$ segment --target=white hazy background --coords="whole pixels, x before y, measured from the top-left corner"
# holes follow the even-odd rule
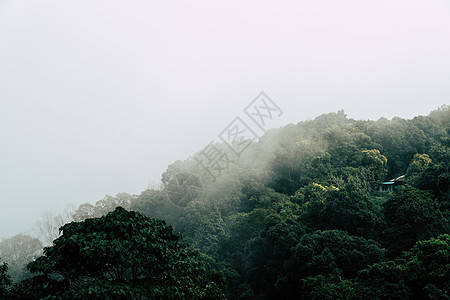
[[[62,212],[68,204],[94,203],[105,196],[125,192],[137,194],[160,181],[160,175],[170,163],[187,158],[208,144],[263,90],[285,111],[275,126],[311,119],[323,113],[344,109],[349,118],[370,119],[400,117],[407,118],[425,114],[450,101],[450,2],[429,0],[349,1],[320,0],[316,1],[88,1],[26,1],[0,0],[0,237],[8,237],[20,232],[33,234],[32,227],[45,211]]]

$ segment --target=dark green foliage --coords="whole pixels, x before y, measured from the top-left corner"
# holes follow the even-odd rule
[[[432,191],[437,198],[445,205],[447,205],[447,209],[450,208],[450,137],[443,138],[437,143],[431,147],[430,154],[432,161],[423,171],[418,173],[417,187],[423,189]]]
[[[264,229],[247,244],[247,250],[243,273],[247,282],[251,283],[253,288],[257,293],[272,297],[276,297],[279,291],[272,288],[276,285],[279,276],[285,273],[283,266],[285,260],[290,257],[290,249],[297,244],[300,239],[301,235],[305,233],[305,229],[299,220],[299,206],[286,199],[274,204],[274,209],[267,216],[264,221]]]
[[[405,266],[405,260],[396,259],[398,260],[376,263],[369,266],[365,269],[360,271],[357,278],[361,292],[364,296],[365,299],[409,299],[412,295],[412,289],[409,285],[408,277],[408,273]]]
[[[285,264],[286,269],[289,270],[289,274],[292,279],[331,273],[337,268],[344,277],[348,278],[354,276],[358,270],[362,269],[371,263],[380,261],[383,257],[384,253],[379,244],[371,240],[367,240],[361,237],[353,236],[348,235],[346,232],[338,230],[330,230],[326,231],[317,231],[304,235],[296,246],[292,248],[292,256]]]
[[[182,208],[169,210],[165,200],[140,196],[139,209],[165,218],[186,236],[187,240],[216,260],[216,266],[222,270],[228,281],[227,294],[228,298],[257,299],[328,299],[342,298],[351,299],[407,299],[415,296],[417,292],[407,265],[408,260],[401,257],[403,251],[409,250],[417,241],[427,239],[449,231],[449,150],[450,142],[448,124],[448,107],[443,107],[426,117],[417,117],[411,120],[396,118],[392,120],[360,121],[348,119],[342,111],[322,115],[313,120],[269,131],[236,160],[231,169],[214,183],[204,184],[201,199]],[[379,191],[379,183],[406,174],[406,186],[392,194]],[[171,165],[165,174],[172,172],[194,172],[192,159]],[[433,284],[422,287],[431,295],[439,295],[441,287]],[[386,253],[392,261],[384,261]]]
[[[202,250],[204,253],[209,255],[214,254],[218,247],[218,243],[224,232],[224,228],[225,224],[220,211],[218,208],[205,207],[202,203],[193,203],[187,207],[178,221],[179,227],[185,236],[187,236],[186,241],[194,247]]]
[[[407,183],[412,186],[427,186],[428,184],[423,182],[423,177],[425,172],[431,167],[432,161],[429,156],[428,154],[415,154],[414,157],[409,166],[406,173],[407,177]]]
[[[222,289],[228,299],[449,299],[449,259],[450,199],[450,111],[447,105],[429,114],[409,120],[399,118],[370,121],[358,121],[347,118],[343,111],[321,115],[315,119],[270,130],[231,163],[215,181],[204,179],[193,158],[171,164],[163,174],[161,189],[146,190],[137,197],[123,193],[113,197],[108,196],[94,205],[84,204],[76,211],[75,220],[96,217],[83,222],[66,224],[61,237],[55,241],[55,245],[45,250],[45,255],[29,265],[37,275],[9,288],[8,295],[19,295],[33,299],[53,295],[57,297],[129,299],[166,298],[194,298],[215,299],[223,297]],[[188,178],[195,180],[198,193],[178,205],[173,193],[183,198],[187,190],[173,183]],[[382,182],[405,174],[405,185],[395,187],[395,192],[385,192],[379,187]],[[148,217],[163,219],[177,230],[196,250],[187,247],[179,235],[163,222]],[[144,215],[120,209],[105,215],[119,205],[138,211]],[[219,271],[207,272],[204,260]],[[214,144],[225,152],[226,144]]]
[[[376,122],[370,122],[363,130],[371,137],[373,141],[383,146],[383,151],[388,160],[389,173],[389,177],[392,178],[402,175],[406,171],[407,165],[416,153],[429,153],[432,146],[443,137],[447,135],[446,128],[437,124],[429,117],[420,116],[410,120],[395,118],[390,122],[385,119],[381,119]]]
[[[384,205],[384,214],[386,221],[386,228],[384,241],[385,245],[390,251],[391,255],[398,255],[412,247],[417,240],[421,240],[436,236],[449,231],[449,225],[439,209],[439,202],[431,196],[429,192],[419,190],[412,187],[406,187],[395,192],[388,201]]]
[[[407,255],[408,261],[406,265],[408,272],[408,277],[412,284],[414,293],[419,299],[420,295],[427,299],[446,299],[450,298],[450,234],[445,234],[432,239],[417,242]]]
[[[319,291],[316,286],[313,290],[311,285],[318,281],[324,283],[326,280],[328,288],[337,289],[328,297],[332,297],[333,293],[343,293],[351,283],[344,278],[350,278],[354,277],[357,271],[374,262],[377,262],[383,258],[383,250],[376,242],[359,237],[350,236],[343,231],[335,230],[328,231],[317,231],[305,234],[300,238],[298,243],[292,247],[290,253],[281,260],[282,269],[278,269],[275,285],[275,290],[265,287],[268,292],[264,293],[272,298],[276,298],[278,294],[287,299],[298,298],[298,295],[310,295],[306,298],[312,297],[310,293],[314,293],[318,295],[322,292],[326,294],[330,291]],[[325,277],[321,275],[329,275]]]
[[[363,270],[358,273],[357,281],[360,288],[369,299],[377,298],[384,299],[448,299],[450,295],[450,235],[446,234],[434,238],[417,242],[409,251],[404,253],[403,256],[392,261],[383,262],[374,264]]]
[[[8,265],[0,260],[0,299],[6,294],[7,288],[11,283],[10,277],[9,276],[7,272],[8,270]]]
[[[130,207],[133,210],[138,211],[142,213],[148,217],[153,218],[163,219],[177,229],[179,227],[177,222],[182,212],[181,208],[177,206],[167,199],[167,195],[164,191],[149,189],[140,194],[131,204]]]
[[[339,229],[344,230],[353,235],[359,235],[371,238],[375,236],[375,231],[382,222],[379,210],[379,205],[370,198],[358,184],[358,180],[353,179],[342,185],[340,189],[333,186],[324,186],[314,183],[299,190],[294,197],[294,200],[302,204],[302,216],[304,223],[313,229]]]
[[[181,236],[175,232],[161,220],[147,218],[141,214],[127,211],[120,207],[100,218],[87,219],[83,222],[72,222],[61,227],[63,233],[61,237],[54,241],[54,245],[44,249],[44,255],[28,265],[31,272],[44,274],[24,283],[24,286],[38,284],[41,292],[40,296],[52,296],[75,299],[94,298],[103,299],[108,297],[115,298],[191,298],[220,297],[220,290],[215,282],[208,282],[206,276],[206,266],[201,260],[198,252],[191,249],[181,240]]]
[[[328,276],[319,275],[315,276],[311,276],[301,280],[301,292],[298,294],[301,295],[303,299],[310,299],[321,300],[326,299],[330,300],[339,299],[361,299],[361,295],[358,295],[358,290],[354,283],[350,280],[344,279],[338,275],[330,275]]]

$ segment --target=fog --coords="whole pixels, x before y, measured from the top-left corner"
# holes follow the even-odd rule
[[[312,119],[320,114],[341,109],[350,117],[357,119],[374,119],[423,115],[450,101],[450,4],[445,1],[379,1],[370,3],[358,1],[242,1],[215,2],[211,1],[75,1],[0,1],[0,238],[22,233],[33,234],[32,227],[45,211],[61,212],[68,204],[94,203],[105,196],[123,192],[137,194],[159,182],[161,174],[171,162],[187,158],[217,138],[223,129],[263,90],[283,111],[283,115],[272,122],[271,127]]]

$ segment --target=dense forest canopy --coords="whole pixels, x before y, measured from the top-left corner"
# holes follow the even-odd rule
[[[161,188],[144,190],[140,195],[121,194],[106,197],[95,204],[84,204],[70,212],[70,220],[58,222],[50,218],[39,227],[53,243],[43,240],[48,246],[43,251],[40,240],[21,234],[0,242],[0,298],[17,298],[38,299],[48,297],[79,298],[140,298],[265,299],[450,299],[450,106],[443,106],[426,116],[418,116],[409,120],[398,118],[370,121],[348,119],[343,111],[324,114],[310,121],[305,121],[269,131],[239,156],[235,156],[215,181],[208,178],[193,158],[172,163],[163,174]],[[214,144],[216,148],[227,152],[227,144]],[[393,185],[389,191],[382,189],[383,182]]]

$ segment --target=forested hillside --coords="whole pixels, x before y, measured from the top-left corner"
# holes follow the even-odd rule
[[[444,106],[426,115],[407,120],[398,118],[367,121],[350,119],[341,111],[321,115],[313,120],[288,125],[267,132],[238,156],[229,154],[227,165],[213,180],[198,163],[198,153],[189,159],[172,163],[163,174],[161,188],[144,190],[140,195],[119,194],[115,197],[108,196],[94,204],[83,204],[71,213],[72,222],[64,226],[60,237],[28,268],[36,277],[23,269],[27,262],[36,259],[36,249],[19,264],[3,250],[12,243],[11,239],[2,240],[0,248],[0,271],[0,296],[14,298],[21,294],[33,299],[51,295],[69,297],[100,297],[105,295],[118,299],[131,297],[221,299],[419,299],[450,299],[450,106]],[[390,182],[391,190],[383,190],[382,183],[403,175],[404,181]],[[118,256],[113,263],[101,253],[102,249]],[[213,144],[215,148],[226,154],[229,148],[224,144]],[[166,250],[149,250],[149,243]],[[134,258],[125,255],[134,248]],[[122,270],[105,268],[115,264]],[[82,260],[86,265],[79,266],[77,259]]]

